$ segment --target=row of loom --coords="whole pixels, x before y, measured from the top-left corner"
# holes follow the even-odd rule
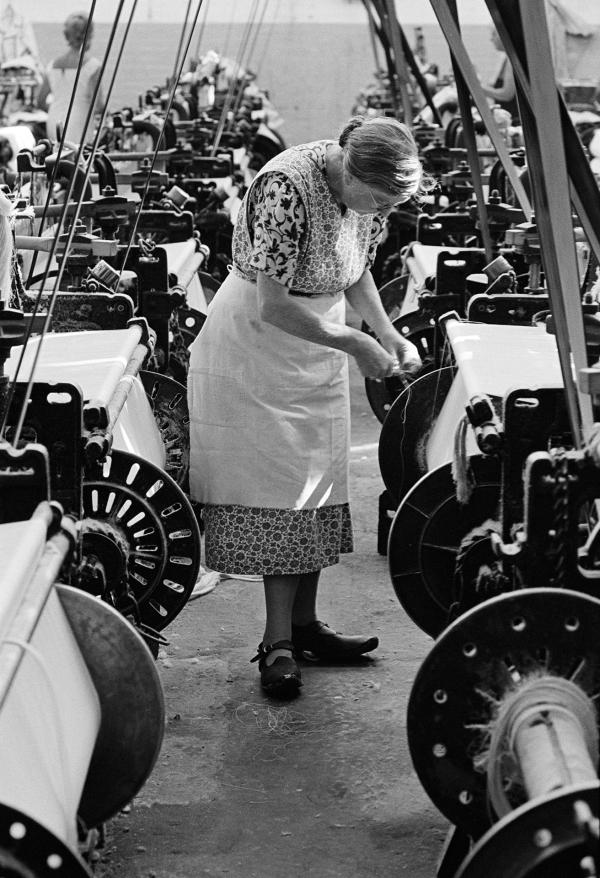
[[[393,588],[405,613],[436,641],[414,680],[408,706],[407,735],[415,770],[428,795],[452,825],[438,867],[438,878],[517,878],[599,875],[599,701],[600,689],[598,558],[598,301],[599,236],[598,185],[585,138],[554,79],[544,2],[486,2],[515,74],[521,125],[508,142],[485,98],[462,41],[455,3],[432,0],[432,6],[449,45],[455,78],[457,118],[451,125],[413,125],[425,166],[440,182],[430,203],[399,210],[390,227],[400,229],[399,248],[389,250],[392,277],[381,277],[380,297],[397,330],[417,345],[424,365],[416,380],[365,381],[368,398],[381,426],[379,461],[385,489],[379,501],[378,550],[387,555]],[[372,3],[372,20],[389,58],[407,47],[386,3]],[[387,97],[390,114],[396,115],[411,102],[389,92],[408,67],[405,58],[377,91],[377,113]],[[408,98],[416,92],[416,80],[404,78]]]

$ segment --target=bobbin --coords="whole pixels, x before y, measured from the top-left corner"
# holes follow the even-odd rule
[[[600,691],[600,658],[597,642],[600,619],[600,600],[576,592],[553,589],[527,589],[500,595],[468,611],[444,631],[423,663],[414,682],[408,705],[407,732],[414,767],[426,791],[441,812],[467,835],[478,839],[494,821],[496,817],[489,812],[486,777],[476,763],[484,742],[484,731],[491,721],[494,707],[525,678],[537,672],[570,679],[575,675],[578,686],[589,696]]]

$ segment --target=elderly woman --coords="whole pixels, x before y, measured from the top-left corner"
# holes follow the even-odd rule
[[[389,117],[352,118],[338,140],[322,140],[286,149],[262,168],[245,196],[233,235],[233,268],[211,303],[205,325],[191,347],[188,389],[191,425],[191,489],[193,498],[203,504],[207,566],[233,574],[263,576],[267,623],[257,656],[263,688],[272,695],[288,697],[297,693],[302,681],[296,658],[303,654],[330,660],[349,660],[377,648],[377,637],[340,635],[317,619],[317,591],[320,572],[353,548],[347,481],[349,442],[348,355],[353,356],[364,376],[383,379],[399,368],[411,372],[421,365],[416,349],[395,330],[383,309],[370,269],[391,207],[419,194],[424,180],[414,141],[406,126]],[[346,298],[370,326],[378,339],[345,324]]]

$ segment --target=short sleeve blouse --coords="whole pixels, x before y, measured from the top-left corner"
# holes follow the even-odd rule
[[[254,183],[248,205],[248,228],[250,232],[251,252],[239,253],[242,261],[253,274],[259,271],[271,277],[283,285],[292,287],[295,273],[306,242],[307,222],[305,208],[298,189],[284,173],[277,171],[263,173]],[[374,261],[377,248],[382,238],[385,227],[385,216],[373,213],[369,246],[365,267],[370,268]],[[234,260],[236,255],[234,247]]]
[[[249,226],[252,231],[252,252],[248,261],[253,268],[268,275],[283,285],[290,286],[293,280],[306,231],[306,215],[305,208],[298,191],[291,181],[281,173],[273,172],[262,176],[257,182],[253,198],[249,205]]]

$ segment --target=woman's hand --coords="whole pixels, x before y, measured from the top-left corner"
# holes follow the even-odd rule
[[[394,354],[390,353],[378,342],[371,336],[361,332],[360,343],[352,353],[363,376],[374,379],[381,379],[392,376],[398,367],[399,358]]]
[[[398,364],[394,371],[397,374],[402,374],[408,376],[415,376],[419,372],[423,365],[418,350],[414,344],[406,339],[393,328],[391,332],[381,339],[381,343],[388,352],[394,357]]]
[[[375,342],[373,337],[363,332],[363,341],[357,345],[355,349],[345,348],[354,355],[364,376],[381,379],[395,374],[414,375],[423,367],[417,348],[400,334],[394,327],[383,307],[380,296],[369,270],[365,269],[360,279],[345,292],[348,300],[379,340]],[[380,348],[379,353],[368,345],[365,338]],[[382,351],[388,355],[391,360],[382,355]],[[375,369],[375,373],[366,370]]]

